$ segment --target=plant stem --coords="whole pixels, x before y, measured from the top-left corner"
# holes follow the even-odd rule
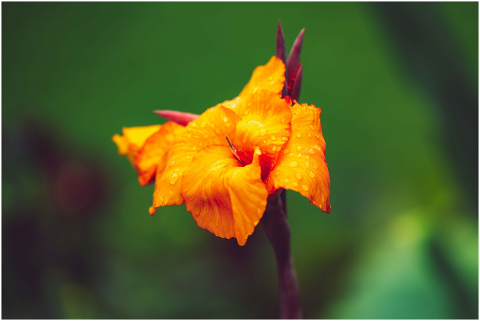
[[[268,201],[266,210],[262,219],[261,218],[262,225],[274,249],[277,265],[281,307],[281,317],[284,319],[297,319],[302,318],[301,307],[297,281],[290,249],[290,229],[287,221],[286,210],[284,210],[281,197],[278,196]]]

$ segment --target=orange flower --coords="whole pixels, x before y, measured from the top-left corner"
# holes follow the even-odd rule
[[[163,125],[158,125],[139,127],[123,128],[123,136],[116,134],[113,136],[113,140],[117,145],[119,154],[126,155],[137,171],[139,183],[142,187],[153,182],[158,171],[162,172],[165,167],[166,158],[164,157],[175,140],[175,136],[184,130],[184,127],[180,126],[173,122],[169,122]],[[222,105],[234,109],[239,105],[242,100],[247,95],[261,89],[280,93],[283,87],[285,67],[279,58],[272,57],[266,65],[257,67],[252,74],[251,78],[238,97],[218,105],[212,108],[216,108]],[[182,113],[188,116],[188,121],[195,118],[196,115]],[[166,111],[167,114],[178,113],[170,111]],[[185,126],[188,122],[182,123]]]
[[[248,84],[237,99],[210,108],[197,119],[189,123],[178,137],[167,155],[168,160],[165,169],[157,172],[153,206],[149,209],[152,215],[159,206],[185,204],[199,226],[221,237],[227,238],[236,237],[239,245],[244,245],[265,211],[268,195],[274,193],[281,188],[294,190],[309,198],[310,202],[326,212],[330,211],[329,195],[330,191],[330,182],[325,155],[325,145],[320,124],[320,109],[313,106],[295,103],[293,108],[289,99],[282,99],[280,95],[283,85],[270,90],[257,87],[251,88]],[[270,62],[275,61],[276,67],[268,73],[284,73],[284,64],[275,56]]]

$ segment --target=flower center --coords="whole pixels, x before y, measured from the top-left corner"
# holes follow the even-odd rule
[[[241,151],[236,148],[230,141],[228,137],[226,137],[226,139],[229,145],[231,151],[237,160],[244,166],[248,165],[252,163],[252,159],[250,158]]]

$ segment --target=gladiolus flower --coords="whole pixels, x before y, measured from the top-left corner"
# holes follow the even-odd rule
[[[166,168],[157,171],[153,206],[149,209],[152,215],[159,206],[185,204],[199,226],[221,237],[227,238],[236,237],[239,245],[244,245],[262,216],[267,202],[267,197],[281,188],[294,190],[309,198],[310,202],[326,212],[330,211],[329,194],[330,182],[325,155],[325,144],[320,125],[320,109],[312,105],[292,103],[289,98],[281,99],[283,83],[271,90],[245,87],[249,91],[240,93],[238,98],[218,105],[208,110],[186,126],[184,131],[178,135],[167,156]],[[276,67],[268,72],[283,75],[285,68],[280,59],[273,57],[267,65],[274,63]]]

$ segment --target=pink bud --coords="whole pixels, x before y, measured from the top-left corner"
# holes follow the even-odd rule
[[[177,111],[167,110],[158,110],[153,112],[163,117],[180,125],[185,126],[190,122],[198,118],[199,116],[200,115]]]

